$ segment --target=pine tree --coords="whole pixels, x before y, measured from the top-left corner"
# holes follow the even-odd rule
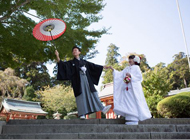
[[[117,63],[118,63],[117,57],[121,55],[118,53],[119,48],[115,45],[114,44],[110,44],[108,47],[108,51],[106,57],[107,55],[105,64],[108,65],[113,65]]]
[[[109,66],[119,65],[118,64],[118,62],[117,57],[121,55],[118,53],[119,48],[115,45],[114,44],[110,44],[108,47],[108,50],[106,59],[105,64]],[[109,83],[114,81],[113,80],[112,70],[108,69],[110,70],[105,70],[105,73],[103,77],[104,79],[103,84]]]

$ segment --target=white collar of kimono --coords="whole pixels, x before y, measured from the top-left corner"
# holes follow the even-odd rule
[[[75,58],[78,60],[80,60],[80,56],[79,58]]]

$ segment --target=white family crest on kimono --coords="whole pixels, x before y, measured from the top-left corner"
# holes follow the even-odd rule
[[[83,71],[84,75],[87,69],[85,66],[86,65],[82,66],[80,69]]]
[[[140,67],[136,65],[126,67],[123,71],[120,72],[116,70],[113,71],[114,81],[114,112],[118,115],[124,116],[127,120],[139,121],[145,120],[151,118],[151,115],[145,99],[141,83],[143,79],[142,78]],[[129,73],[131,76],[131,81],[127,84],[125,83],[123,79],[126,77],[126,73]],[[128,87],[128,90],[126,90],[126,87]]]

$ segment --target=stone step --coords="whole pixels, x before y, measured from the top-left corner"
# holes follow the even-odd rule
[[[4,135],[0,135],[0,139],[190,139],[190,133],[182,132],[175,132],[177,133],[171,132],[142,132],[124,133],[118,133],[114,132],[116,133],[72,133],[72,135],[69,133],[56,133],[50,134],[50,133],[32,134],[17,134],[13,135],[13,134],[8,135],[2,134]]]
[[[47,124],[39,125],[41,124],[36,124],[34,125],[4,125],[3,128],[2,134],[28,134],[47,133],[99,133],[121,132],[190,132],[190,125],[180,124],[182,125],[172,125],[160,124],[156,125],[152,124],[140,125],[125,125],[119,124],[121,125],[115,124],[55,124],[57,125],[51,124]]]
[[[125,122],[125,120],[123,119],[88,119],[84,120],[76,119],[67,120],[59,119],[61,120],[49,119],[39,119],[35,120],[11,120],[6,124],[12,125],[17,124],[15,125],[20,124],[18,125],[25,124],[23,125],[28,124],[124,124]]]
[[[161,119],[151,119],[143,121],[138,125],[130,126],[124,124],[126,120],[122,119],[97,119],[81,120],[77,119],[69,120],[55,120],[51,119],[41,120],[11,120],[6,124],[2,125],[2,134],[0,135],[0,139],[8,139],[12,138],[17,139],[179,139],[177,138],[184,139],[190,139],[190,119],[186,118],[174,119],[167,119],[163,118]]]
[[[149,119],[144,121],[140,121],[139,124],[190,124],[190,118],[172,118],[168,119],[164,118],[151,118],[153,119]]]
[[[125,122],[125,120],[123,119],[93,119],[83,120],[77,119],[67,120],[63,120],[45,119],[40,119],[38,120],[11,120],[6,124],[8,124],[12,125],[17,124],[15,125],[20,124],[18,125],[25,124],[23,125],[28,124],[124,124]],[[171,119],[159,118],[154,118],[143,121],[140,121],[139,124],[190,124],[190,118],[182,118],[174,119],[176,118]]]

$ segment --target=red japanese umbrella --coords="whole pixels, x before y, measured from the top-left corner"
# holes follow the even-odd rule
[[[59,37],[64,33],[66,29],[66,25],[64,21],[60,19],[52,18],[48,19],[46,19],[42,21],[35,26],[33,30],[33,36],[37,39],[43,41],[48,41],[53,40]]]

